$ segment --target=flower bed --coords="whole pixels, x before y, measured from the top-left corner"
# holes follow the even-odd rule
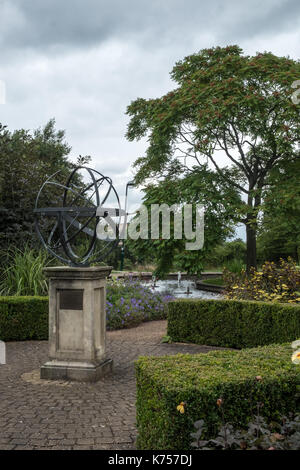
[[[165,306],[167,302],[174,298],[169,295],[163,295],[153,292],[150,287],[145,287],[137,281],[129,278],[129,279],[114,281],[109,281],[107,287],[107,304],[106,308],[107,320],[107,330],[132,327],[137,325],[144,321],[155,320],[166,318],[167,314]]]

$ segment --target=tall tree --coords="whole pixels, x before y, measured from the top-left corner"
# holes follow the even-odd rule
[[[23,129],[9,132],[5,126],[0,126],[0,246],[5,247],[11,244],[21,246],[25,243],[33,243],[34,223],[33,210],[37,193],[42,184],[50,175],[59,170],[63,170],[65,176],[72,167],[72,163],[67,159],[70,149],[65,140],[65,131],[55,129],[55,120],[51,119],[43,128],[36,130],[32,133]],[[54,200],[57,196],[54,189],[52,195],[47,195]]]
[[[149,144],[145,156],[139,157],[135,163],[137,171],[135,179],[137,184],[145,183],[150,178],[167,178],[174,170],[174,161],[180,175],[193,173],[208,162],[215,173],[239,192],[240,197],[234,209],[239,219],[246,227],[247,249],[247,267],[256,266],[256,243],[258,216],[262,207],[262,195],[267,186],[271,170],[280,168],[283,163],[296,161],[299,156],[297,145],[300,136],[299,123],[299,107],[292,101],[291,96],[294,91],[291,85],[300,75],[300,63],[285,57],[278,57],[268,52],[258,53],[253,57],[243,55],[242,49],[235,45],[223,48],[219,47],[203,50],[186,58],[175,65],[170,75],[178,87],[160,98],[147,100],[139,98],[132,102],[127,109],[130,120],[126,136],[130,141],[147,136]]]

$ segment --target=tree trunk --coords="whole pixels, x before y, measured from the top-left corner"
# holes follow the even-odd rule
[[[246,245],[247,253],[246,257],[247,273],[249,274],[251,267],[257,268],[256,249],[256,229],[252,226],[254,225],[246,224]]]

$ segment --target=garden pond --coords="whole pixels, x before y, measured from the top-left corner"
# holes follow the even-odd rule
[[[224,298],[222,294],[207,291],[199,290],[196,286],[195,282],[191,280],[179,280],[156,280],[146,281],[141,284],[148,287],[153,291],[160,294],[168,294],[175,298],[188,298],[211,299],[219,299]]]

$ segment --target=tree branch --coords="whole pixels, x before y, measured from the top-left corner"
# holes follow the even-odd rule
[[[239,150],[245,169],[246,174],[249,176],[252,174],[251,170],[247,163],[244,152],[242,148],[241,144],[239,140],[237,131],[233,123],[231,123],[235,136],[235,141]]]
[[[208,154],[204,153],[210,160],[212,162],[220,176],[228,182],[228,179],[225,177],[224,176],[220,168],[217,164],[213,158],[211,154]],[[238,188],[238,189],[246,194],[249,194],[249,191],[248,191],[240,185],[239,184],[235,182],[231,182],[232,184]]]

